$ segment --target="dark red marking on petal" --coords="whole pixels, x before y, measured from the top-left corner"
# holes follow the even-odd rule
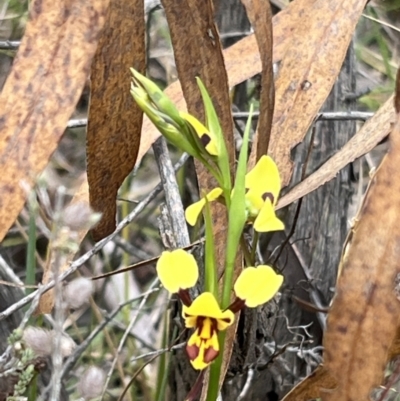
[[[212,318],[211,319],[211,336],[214,332],[218,332],[218,323],[216,319]],[[224,320],[223,318],[222,320]],[[229,320],[230,322],[230,319]]]
[[[268,192],[267,192],[262,195],[262,198],[264,202],[268,199],[270,200],[273,205],[274,203],[274,197],[272,193]]]
[[[194,360],[198,357],[199,353],[199,347],[198,347],[195,345],[187,345],[186,347],[186,351],[188,356],[190,360]]]
[[[215,349],[211,347],[207,349],[204,354],[204,358],[203,361],[208,364],[209,363],[216,359],[219,354],[219,351],[215,350]]]
[[[200,334],[202,332],[204,321],[206,318],[203,316],[198,316],[196,321],[197,333]]]
[[[179,289],[178,294],[179,297],[184,305],[188,307],[191,306],[192,302],[192,300],[188,290],[186,289]]]
[[[204,147],[205,149],[206,147],[211,141],[211,139],[209,135],[205,133],[200,136],[200,140],[202,144]]]
[[[237,297],[236,298],[234,301],[227,309],[231,310],[234,313],[236,313],[245,307],[245,301]],[[222,319],[228,323],[232,322],[231,321],[231,319]]]

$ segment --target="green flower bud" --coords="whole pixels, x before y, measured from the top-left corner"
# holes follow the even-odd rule
[[[148,97],[157,109],[164,114],[167,115],[180,127],[184,125],[184,121],[180,116],[178,110],[174,104],[164,92],[153,82],[132,68],[131,69],[134,83],[138,86],[141,86],[144,90],[145,93],[147,93]]]

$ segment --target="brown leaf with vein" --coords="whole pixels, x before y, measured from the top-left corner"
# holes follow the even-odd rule
[[[322,166],[308,177],[293,188],[278,201],[277,210],[288,205],[315,190],[320,186],[334,178],[340,170],[350,163],[372,150],[377,144],[389,134],[391,128],[391,124],[394,120],[393,97],[391,97],[375,114],[372,118],[368,120],[358,132],[344,145],[342,149],[325,162]]]
[[[302,141],[316,114],[326,99],[339,73],[358,20],[364,8],[366,0],[316,0],[312,6],[304,9],[301,16],[290,36],[290,44],[283,58],[276,84],[276,99],[270,147],[270,153],[274,158],[280,170],[283,185],[287,185],[291,177],[293,167],[290,155],[292,148]]]
[[[272,14],[269,2],[258,0],[241,0],[246,9],[247,14],[254,30],[260,54],[262,69],[261,73],[260,112],[257,129],[253,143],[252,152],[255,156],[255,160],[250,159],[248,167],[249,169],[253,168],[256,162],[262,155],[267,154],[271,132],[275,98],[275,93],[273,67],[272,59],[273,47],[272,20]]]
[[[234,86],[248,79],[261,72],[261,64],[259,51],[255,35],[250,35],[223,51],[225,65],[228,76],[229,87]],[[295,0],[288,5],[285,9],[273,17],[273,62],[277,62],[281,60],[292,40],[292,33],[305,8],[312,6],[318,0]],[[160,134],[153,124],[145,117],[143,123],[142,131],[147,134],[142,136],[138,157],[138,161],[144,156]],[[180,82],[176,81],[164,91],[170,97],[180,110],[186,109],[186,104],[182,94]]]
[[[232,170],[234,169],[234,153],[233,122],[232,118],[227,74],[225,68],[220,40],[213,18],[212,0],[162,0],[170,31],[179,79],[188,108],[189,113],[204,121],[204,110],[199,89],[195,80],[196,76],[201,78],[212,100],[224,134]],[[227,228],[227,217],[225,209],[222,205],[212,204],[211,209],[216,256],[216,260],[220,262],[218,268],[222,274],[225,258],[225,251]],[[196,163],[196,169],[200,190],[207,192],[218,185],[214,178],[204,167],[201,163]],[[229,362],[234,340],[236,324],[227,331],[227,339],[225,343],[222,372],[226,371]],[[234,268],[238,271],[242,268],[241,258]]]
[[[399,172],[400,156],[400,75],[398,72],[397,83],[397,93],[395,98],[396,110],[396,121],[390,137],[390,149],[374,177],[365,199],[358,223],[355,229],[352,242],[344,263],[343,270],[338,280],[336,294],[327,321],[327,329],[324,339],[324,365],[338,382],[338,388],[334,391],[324,392],[322,397],[324,401],[368,400],[372,389],[381,383],[386,362],[399,325],[400,303],[395,294],[395,278],[400,272],[400,227],[398,223],[400,216],[400,177]]]
[[[260,56],[254,34],[250,35],[224,51],[225,61],[227,68],[230,86],[244,81],[257,73],[261,70]],[[285,47],[289,43],[288,36],[284,33],[290,30],[290,24],[298,14],[301,7],[302,1],[297,0],[289,4],[291,5],[281,12],[273,19],[275,26],[274,36],[275,40],[274,55],[274,61],[281,60]],[[159,132],[146,117],[142,129],[146,134],[142,139],[137,160],[140,160],[148,150],[154,141],[159,137]],[[168,87],[166,92],[177,105],[181,109],[186,108],[179,80]],[[39,312],[48,313],[52,308],[53,302],[51,294],[45,301],[41,301]],[[82,196],[85,193],[88,200],[88,189],[87,182],[83,182],[74,198],[77,202]],[[82,232],[81,237],[83,238],[86,233]],[[45,278],[49,275],[45,275]]]
[[[229,86],[234,86],[252,77],[261,71],[261,64],[259,51],[255,36],[256,35],[252,34],[242,39],[232,46],[223,51],[225,65],[228,76]],[[287,47],[290,43],[291,39],[290,35],[294,28],[293,24],[300,18],[301,10],[308,5],[312,4],[317,0],[295,0],[288,5],[285,9],[273,17],[273,35],[274,39],[273,56],[273,62],[277,62],[282,59]],[[147,152],[151,146],[160,135],[159,131],[155,127],[145,115],[141,131],[146,133],[146,135],[142,135],[137,161],[140,161]],[[180,82],[176,81],[165,90],[166,94],[170,97],[180,110],[186,109],[186,104],[182,92]]]
[[[99,41],[99,45],[93,61],[91,72],[91,92],[87,134],[87,153],[88,165],[87,169],[91,207],[95,210],[102,213],[102,219],[92,231],[95,240],[100,240],[114,231],[116,224],[116,199],[118,190],[124,180],[134,167],[139,148],[142,117],[142,112],[133,100],[130,91],[131,74],[129,67],[133,67],[143,73],[145,69],[145,33],[144,4],[143,0],[111,0],[106,23]]]
[[[89,72],[90,64],[96,48],[99,35],[104,23],[108,0],[94,0],[90,2],[79,0],[69,1],[33,0],[30,6],[29,21],[18,52],[9,75],[0,96],[0,166],[2,173],[0,179],[0,239],[3,238],[23,207],[27,194],[21,187],[22,182],[32,185],[38,173],[43,170],[56,147],[74,110]]]
[[[305,401],[313,399],[317,399],[321,397],[321,393],[320,391],[321,387],[327,389],[333,390],[337,385],[336,381],[333,378],[327,369],[323,365],[319,365],[312,373],[296,385],[290,392],[286,394],[282,401]]]

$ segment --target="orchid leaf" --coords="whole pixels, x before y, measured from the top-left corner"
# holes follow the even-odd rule
[[[217,272],[217,268],[215,256],[215,244],[213,234],[213,229],[211,211],[209,202],[206,197],[206,202],[204,210],[205,232],[205,291],[211,292],[218,299]]]

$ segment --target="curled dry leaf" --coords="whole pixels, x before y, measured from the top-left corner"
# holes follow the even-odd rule
[[[113,0],[110,4],[106,23],[101,36],[91,69],[91,94],[88,121],[87,138],[88,177],[90,196],[90,203],[94,210],[103,214],[99,223],[92,231],[95,240],[100,240],[114,231],[116,224],[116,203],[117,191],[126,177],[133,169],[139,149],[142,118],[142,113],[130,94],[131,66],[144,73],[145,67],[145,33],[144,4],[143,0]]]
[[[386,362],[399,325],[400,303],[395,294],[395,280],[400,271],[399,263],[400,255],[400,227],[398,223],[400,216],[400,177],[398,167],[400,163],[400,114],[397,106],[396,121],[390,137],[390,150],[375,174],[361,211],[360,218],[355,229],[352,242],[343,265],[343,269],[337,283],[337,292],[328,316],[327,329],[324,339],[324,365],[338,382],[338,387],[335,391],[323,392],[322,400],[368,400],[372,389],[381,383]],[[400,102],[400,74],[398,74],[396,99],[394,103],[398,106]]]
[[[276,100],[270,146],[270,152],[276,161],[280,171],[283,185],[287,185],[291,177],[293,165],[290,156],[292,148],[302,141],[316,114],[326,99],[339,73],[357,22],[364,8],[366,1],[360,0],[316,0],[313,5],[302,10],[301,18],[296,25],[290,36],[290,44],[283,58],[276,84]]]
[[[106,10],[110,0],[95,0],[88,2],[77,0],[62,1],[46,0],[33,0],[30,6],[29,21],[18,52],[9,75],[0,96],[0,165],[2,173],[0,179],[0,239],[3,238],[23,207],[27,195],[20,185],[23,180],[30,186],[34,181],[37,174],[43,170],[56,147],[74,110],[89,72],[91,61],[97,45],[99,34],[104,24]]]
[[[316,171],[292,189],[280,199],[277,205],[277,209],[282,208],[301,198],[335,177],[338,172],[348,164],[372,150],[379,142],[389,134],[391,128],[391,124],[394,120],[393,97],[391,97],[378,111],[371,119],[367,121],[359,131],[345,144],[341,150],[334,155],[327,161]]]

